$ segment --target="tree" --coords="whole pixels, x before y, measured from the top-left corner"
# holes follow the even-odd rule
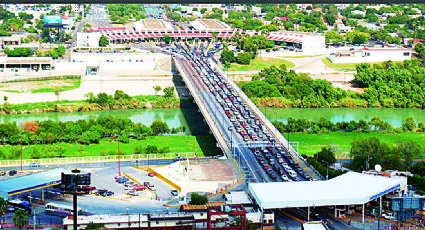
[[[370,138],[360,139],[356,139],[350,144],[352,145],[351,149],[350,154],[353,158],[352,162],[350,164],[351,169],[357,171],[368,170],[373,169],[374,165],[378,164],[382,164],[383,157],[394,153],[392,149],[385,143],[381,143],[380,140],[375,137]]]
[[[152,87],[154,88],[155,91],[155,95],[156,94],[160,91],[161,91],[162,87],[161,89],[161,86],[157,85]]]
[[[63,46],[59,46],[56,48],[55,49],[59,56],[64,56],[66,52],[66,48]]]
[[[105,47],[109,45],[109,41],[107,40],[106,36],[102,35],[101,36],[99,40],[99,46],[101,47]]]
[[[335,155],[332,149],[330,148],[325,147],[320,150],[322,151],[320,151],[314,155],[314,158],[318,160],[316,161],[320,163],[324,162],[324,161],[329,163],[329,165],[332,165],[337,162],[336,161]]]
[[[167,45],[168,44],[172,41],[173,41],[173,39],[170,35],[166,34],[164,36],[164,41]]]
[[[221,59],[223,63],[229,62],[229,63],[237,61],[236,60],[236,58],[233,51],[226,49],[222,51],[221,55]]]
[[[57,101],[59,101],[59,97],[61,92],[61,87],[60,86],[56,86],[54,89],[54,92],[57,97]]]
[[[201,8],[200,10],[201,14],[203,14],[208,10],[205,8]]]
[[[4,96],[4,100],[6,104],[7,103],[8,97],[9,96]]]
[[[171,87],[167,87],[163,89],[163,90],[165,97],[173,97],[174,95],[174,90],[175,90],[174,86],[169,86]]]
[[[114,94],[114,98],[115,100],[119,100],[121,99],[126,100],[130,99],[130,97],[127,93],[126,95],[122,90],[116,90]]]
[[[336,32],[332,30],[331,30],[327,32],[326,32],[325,36],[326,40],[326,43],[334,44],[339,42],[343,42],[344,39],[343,36]]]
[[[158,135],[162,133],[167,133],[169,130],[168,124],[165,122],[161,120],[156,120],[151,124],[150,128],[151,128],[154,135]]]
[[[411,167],[413,160],[413,158],[418,157],[421,155],[422,149],[420,144],[413,140],[405,142],[403,142],[398,146],[398,150],[402,159],[404,159],[403,163],[404,163],[405,168],[407,171]]]
[[[83,229],[86,230],[100,230],[103,226],[104,228],[104,224],[100,223],[95,223],[91,222]]]
[[[6,200],[2,197],[0,197],[0,221],[2,216],[7,210],[7,204]]]
[[[237,63],[242,64],[246,64],[244,65],[250,64],[251,59],[252,59],[251,53],[248,52],[238,53],[236,60],[237,58]]]
[[[21,209],[19,209],[15,211],[12,217],[15,224],[18,229],[22,229],[28,222],[28,213],[25,211]]]
[[[357,30],[355,30],[352,32],[347,33],[347,39],[350,43],[355,44],[362,44],[366,42],[371,39],[371,37],[369,33],[361,32]]]
[[[420,176],[425,176],[425,161],[421,161],[417,163],[416,163],[410,167],[410,172],[414,174],[416,174]]]
[[[37,122],[33,121],[29,121],[25,122],[24,126],[24,130],[34,133],[36,133],[40,128],[40,127]]]
[[[195,192],[193,193],[191,193],[191,199],[190,204],[193,205],[204,205],[208,203],[208,197],[205,195],[201,195]]]
[[[412,117],[407,117],[409,118],[406,118],[405,122],[403,122],[402,126],[403,130],[408,131],[414,131],[416,127],[416,123]]]

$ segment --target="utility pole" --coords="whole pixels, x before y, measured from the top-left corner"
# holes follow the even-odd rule
[[[119,176],[121,176],[120,169],[120,147],[119,146],[120,140],[118,136],[118,170]]]
[[[22,170],[22,154],[23,150],[22,143],[22,135],[20,135],[20,139],[21,149],[21,163],[20,161],[21,165],[21,172]]]

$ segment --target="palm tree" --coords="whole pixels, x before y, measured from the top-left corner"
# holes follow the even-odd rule
[[[4,213],[7,209],[7,203],[3,197],[0,197],[0,221],[1,219],[1,218]]]
[[[21,209],[20,209],[16,211],[15,212],[12,217],[13,217],[13,220],[17,228],[20,229],[28,223],[28,213]]]

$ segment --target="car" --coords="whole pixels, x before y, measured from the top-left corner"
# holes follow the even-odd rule
[[[6,171],[0,171],[0,176],[5,176],[6,175]]]
[[[212,158],[214,159],[219,159],[225,157],[222,155],[217,155]]]
[[[28,166],[31,168],[35,168],[40,167],[40,163],[38,162],[33,162]]]
[[[138,195],[137,194],[135,190],[131,190],[126,193],[126,194],[134,196]]]
[[[134,185],[133,188],[133,190],[138,191],[147,189],[146,188],[146,186],[142,185]]]
[[[9,176],[13,176],[17,174],[17,171],[15,170],[10,170],[9,172]]]
[[[134,187],[132,186],[126,186],[125,185],[124,190],[133,190]]]
[[[92,186],[81,186],[81,187],[86,189],[90,191],[96,190],[96,187]]]
[[[171,194],[174,196],[178,196],[179,192],[178,190],[171,190]]]
[[[149,172],[148,175],[150,177],[154,177],[155,174],[153,172]]]
[[[175,161],[181,161],[186,160],[186,158],[182,156],[177,156],[179,157],[175,157],[174,160]]]

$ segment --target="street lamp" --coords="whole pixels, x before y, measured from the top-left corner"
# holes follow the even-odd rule
[[[235,158],[233,148],[233,140],[232,139],[233,135],[233,131],[232,133],[233,130],[233,126],[229,126],[228,129],[229,132],[230,130],[231,137],[230,144],[232,156]]]
[[[275,113],[275,135],[277,139],[277,112],[273,112]]]
[[[327,169],[326,180],[328,180],[328,176],[329,164],[327,161],[323,160],[322,161],[323,163],[327,163]]]
[[[21,151],[21,163],[20,161],[21,165],[21,172],[22,170],[22,154],[23,150],[22,143],[22,135],[20,135],[20,139]]]
[[[119,136],[117,140],[118,140],[118,170],[119,176],[121,176],[120,169],[120,149],[119,145],[120,141]]]
[[[150,167],[149,162],[150,164],[149,159],[149,153],[147,152],[148,163],[147,171],[148,169],[149,171],[149,165]],[[147,143],[147,150],[148,152],[149,150],[148,151],[149,148],[149,143]]]

